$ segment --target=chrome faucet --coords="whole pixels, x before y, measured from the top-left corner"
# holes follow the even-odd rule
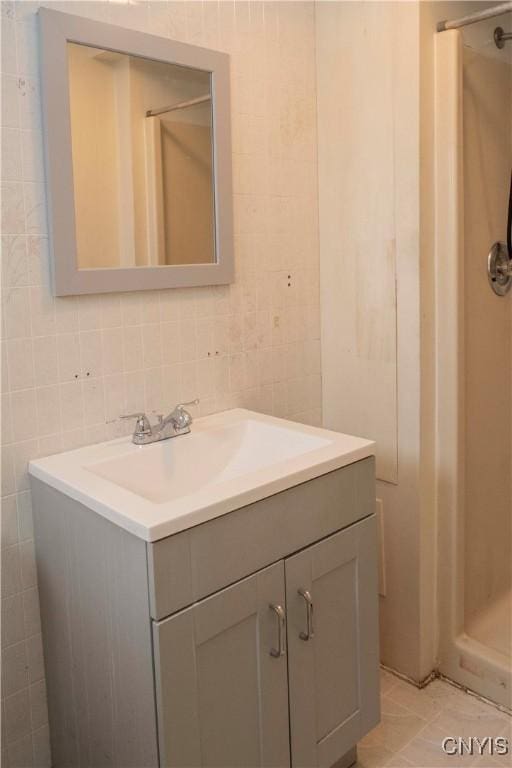
[[[182,435],[189,433],[193,419],[191,414],[186,410],[185,406],[197,405],[200,401],[196,399],[189,402],[178,404],[170,414],[165,417],[161,414],[157,414],[157,423],[152,425],[144,412],[124,415],[119,418],[123,419],[136,419],[136,423],[132,438],[132,442],[137,445],[144,445]]]

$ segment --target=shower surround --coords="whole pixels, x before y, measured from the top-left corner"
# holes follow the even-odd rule
[[[465,450],[465,565],[466,569],[464,603],[468,635],[499,653],[509,656],[512,648],[512,406],[512,303],[510,294],[500,300],[488,288],[481,260],[493,242],[503,238],[512,163],[512,62],[506,50],[492,58],[484,52],[463,47],[463,120],[465,295]],[[509,27],[511,18],[502,22]]]
[[[437,39],[437,69],[436,138],[438,189],[437,227],[438,321],[439,460],[438,465],[441,635],[440,668],[446,675],[501,704],[512,708],[511,642],[512,605],[512,293],[498,298],[489,286],[486,273],[486,257],[494,241],[505,240],[512,151],[512,62],[510,46],[498,51],[491,36],[495,26],[512,27],[512,13],[488,21],[478,41],[473,34],[471,44],[462,31],[442,32]]]

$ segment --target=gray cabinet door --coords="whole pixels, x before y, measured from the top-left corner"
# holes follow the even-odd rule
[[[285,611],[284,563],[281,561],[167,619],[154,624],[154,639],[159,739],[161,766],[173,767],[198,766],[221,768],[255,766],[289,766],[289,735]],[[282,609],[282,620],[277,613],[271,605]]]
[[[374,515],[308,548],[285,561],[288,632],[291,744],[292,766],[328,768],[356,744],[357,740],[378,722],[379,712],[377,581],[376,564],[377,560],[375,519]],[[312,604],[308,629],[308,599]]]

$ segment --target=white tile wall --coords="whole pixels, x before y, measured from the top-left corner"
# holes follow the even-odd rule
[[[311,423],[320,422],[321,387],[320,378],[314,9],[309,3],[213,2],[73,2],[49,4],[59,9],[226,51],[232,55],[232,95],[236,284],[224,287],[53,299],[48,289],[48,248],[43,172],[35,13],[38,2],[2,2],[2,496],[2,766],[47,766],[50,762],[37,588],[26,465],[29,458],[115,437],[130,427],[111,420],[136,409],[167,411],[178,401],[201,397],[200,412],[204,414],[239,405]]]

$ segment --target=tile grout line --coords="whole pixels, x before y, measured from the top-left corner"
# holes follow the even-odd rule
[[[380,668],[397,679],[410,684],[419,691],[426,689],[430,684],[436,680],[440,680],[445,683],[487,705],[512,718],[512,709],[491,700],[463,685],[442,674],[438,669],[433,670],[428,676],[418,683],[411,678],[391,668],[381,664]]]
[[[447,677],[440,673],[438,673],[437,678],[460,691],[477,700],[486,705],[490,706],[508,717],[512,717],[512,709],[498,703],[494,702],[469,688],[458,683],[450,678]]]

